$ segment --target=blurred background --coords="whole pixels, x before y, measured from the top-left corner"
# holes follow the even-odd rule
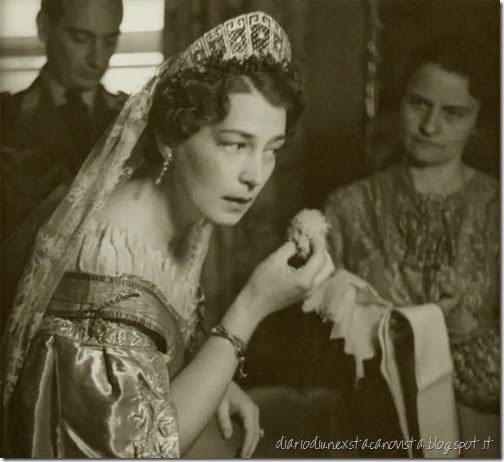
[[[303,207],[322,207],[325,196],[332,190],[369,174],[386,164],[397,142],[395,137],[397,98],[395,92],[402,63],[409,52],[425,41],[447,33],[461,33],[485,43],[494,59],[488,66],[489,85],[495,87],[495,117],[490,120],[474,150],[476,166],[498,177],[500,170],[500,91],[499,87],[500,29],[500,4],[495,0],[124,0],[124,18],[118,50],[104,79],[105,86],[111,91],[132,92],[144,83],[164,57],[180,51],[211,27],[237,14],[260,9],[272,14],[289,34],[305,82],[307,106],[295,136],[282,154],[273,177],[247,217],[234,229],[221,228],[216,231],[205,268],[204,283],[208,303],[207,320],[209,326],[217,322],[257,263],[281,243],[290,218]],[[298,306],[268,318],[260,327],[251,342],[248,364],[249,376],[243,383],[247,387],[283,386],[285,392],[278,392],[287,409],[298,410],[297,428],[312,428],[314,433],[327,424],[327,395],[314,394],[313,390],[324,389],[337,390],[347,378],[340,376],[333,354],[345,362],[338,345],[326,349],[330,326],[322,324],[315,316],[302,315]],[[44,61],[43,49],[36,35],[35,19],[40,0],[1,0],[1,91],[17,91],[30,85]],[[279,414],[275,403],[264,414]],[[312,406],[313,399],[324,405]],[[305,451],[303,457],[316,456]]]

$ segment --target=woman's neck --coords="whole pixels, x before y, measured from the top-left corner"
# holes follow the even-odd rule
[[[172,167],[165,175],[160,185],[153,185],[153,187],[160,198],[160,204],[162,204],[164,210],[160,211],[165,217],[166,226],[169,230],[170,240],[174,245],[182,240],[191,226],[201,218],[195,213],[191,213],[194,209],[193,205],[189,203],[187,196],[177,183],[174,174]]]
[[[472,174],[472,170],[463,163],[461,159],[457,159],[449,163],[438,165],[422,166],[408,165],[409,170],[415,190],[421,194],[438,195],[447,195],[458,191],[462,189]]]

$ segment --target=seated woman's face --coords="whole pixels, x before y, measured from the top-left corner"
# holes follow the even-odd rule
[[[469,138],[476,125],[480,104],[470,93],[468,87],[468,79],[462,75],[450,72],[434,64],[424,64],[417,69],[410,79],[401,104],[400,116],[401,120],[401,134],[402,142],[407,152],[417,163],[429,165],[442,164],[460,157]]]
[[[286,108],[271,105],[255,88],[249,93],[233,93],[229,95],[229,115],[219,124],[204,127],[174,150],[174,177],[178,193],[184,200],[185,213],[192,213],[195,218],[205,218],[216,224],[223,225],[235,225],[251,206],[274,170],[276,153],[285,143],[286,123]]]

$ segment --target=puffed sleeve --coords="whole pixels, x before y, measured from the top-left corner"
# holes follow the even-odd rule
[[[180,457],[177,414],[171,396],[171,381],[185,364],[183,340],[178,320],[154,297],[152,287],[136,279],[125,282],[120,278],[83,275],[76,275],[62,280],[49,306],[41,327],[33,341],[17,387],[17,394],[12,404],[11,453],[18,457],[55,458],[157,458]]]

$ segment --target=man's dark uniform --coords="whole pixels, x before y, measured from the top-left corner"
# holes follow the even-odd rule
[[[1,237],[2,243],[22,221],[31,212],[60,184],[70,182],[76,174],[94,144],[118,114],[126,99],[126,94],[113,95],[100,86],[94,91],[92,107],[87,107],[83,101],[74,101],[70,95],[63,95],[63,104],[54,103],[54,93],[41,74],[28,89],[15,94],[2,93],[0,101],[0,152],[1,208],[2,222]]]
[[[69,185],[77,173],[92,147],[119,113],[126,99],[126,95],[122,93],[115,95],[107,92],[102,85],[83,94],[73,94],[67,91],[43,69],[32,85],[25,90],[15,94],[4,93],[0,95],[0,161],[1,223],[1,276],[2,325],[4,325],[23,268],[29,255],[37,229],[51,214],[63,196],[63,185]]]

